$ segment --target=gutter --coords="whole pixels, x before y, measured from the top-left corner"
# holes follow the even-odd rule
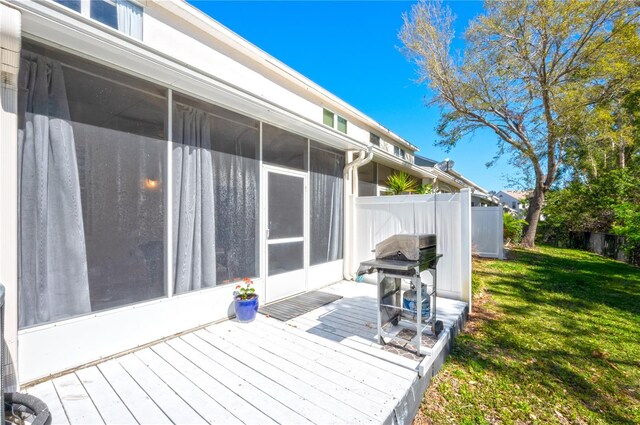
[[[345,222],[343,240],[344,251],[343,260],[343,277],[348,280],[353,280],[354,277],[351,271],[351,265],[355,236],[355,196],[357,193],[358,184],[357,171],[358,168],[370,162],[374,156],[372,145],[365,151],[360,151],[358,158],[345,165],[343,173],[343,178],[345,183],[344,200]]]

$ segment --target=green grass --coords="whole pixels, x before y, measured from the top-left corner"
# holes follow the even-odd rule
[[[430,423],[480,424],[493,423],[640,423],[640,269],[581,251],[543,247],[534,251],[514,250],[510,261],[475,261],[473,282],[476,286],[474,312],[465,332],[459,336],[449,358],[427,392],[418,419]]]

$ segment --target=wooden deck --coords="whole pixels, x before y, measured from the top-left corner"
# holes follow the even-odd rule
[[[466,303],[438,298],[438,313],[446,324],[430,355],[421,361],[389,352],[376,343],[375,286],[344,281],[322,290],[341,294],[344,298],[284,323],[261,315],[251,324],[226,321],[39,384],[25,390],[46,401],[52,413],[53,423],[66,424],[158,424],[162,423],[285,424],[311,424],[410,423],[431,377],[440,367],[454,336],[466,317]]]

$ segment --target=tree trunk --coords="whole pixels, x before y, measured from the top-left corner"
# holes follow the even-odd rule
[[[544,201],[546,191],[541,184],[537,184],[533,192],[529,205],[525,221],[526,220],[528,224],[526,227],[524,236],[522,241],[522,245],[527,248],[535,247],[535,238],[538,224]]]

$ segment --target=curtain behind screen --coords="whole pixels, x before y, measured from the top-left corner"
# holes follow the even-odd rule
[[[214,139],[215,150],[213,154],[217,204],[216,215],[216,239],[218,250],[218,282],[235,281],[245,277],[258,276],[257,240],[256,236],[258,220],[258,161],[254,159],[258,135],[256,129],[221,119],[215,119],[216,125]]]
[[[91,312],[88,280],[86,251],[75,144],[62,68],[59,62],[36,54],[23,51],[20,68],[19,116],[21,120],[18,131],[19,202],[20,273],[19,294],[19,328]]]
[[[342,174],[344,166],[344,157],[342,153],[334,152],[312,145],[310,154],[311,218],[311,266],[337,260],[343,258],[343,181]]]
[[[173,224],[175,292],[180,293],[216,285],[215,215],[214,208],[214,175],[211,148],[211,124],[210,115],[198,109],[180,105],[174,105],[174,129],[173,166]]]

